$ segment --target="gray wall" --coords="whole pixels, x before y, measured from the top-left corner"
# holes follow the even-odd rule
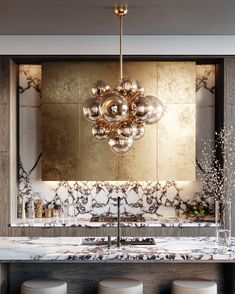
[[[30,228],[10,228],[8,225],[10,221],[10,177],[9,173],[10,167],[9,163],[10,151],[9,139],[10,135],[9,128],[10,123],[9,119],[10,103],[10,58],[6,57],[0,57],[0,139],[0,198],[1,202],[0,207],[0,236],[75,236],[114,235],[116,234],[116,230],[111,228]],[[178,229],[174,228],[126,228],[122,230],[122,235],[136,236],[140,235],[144,236],[149,235],[158,236],[156,235],[167,236],[167,235],[174,236],[212,235],[214,234],[214,230],[210,228],[205,229],[201,228],[182,228]],[[229,57],[225,59],[225,117],[229,126],[235,119],[233,110],[235,105],[235,58]],[[233,215],[235,221],[235,212]],[[235,235],[235,229],[232,234]]]
[[[235,57],[226,57],[224,61],[224,100],[225,98],[224,105],[224,113],[225,125],[229,127],[233,125],[234,131],[234,137],[235,135]],[[233,190],[231,194],[232,202],[232,223],[234,226],[232,225],[232,235],[235,236],[235,187],[233,187]],[[233,173],[235,169],[235,165],[234,168]]]

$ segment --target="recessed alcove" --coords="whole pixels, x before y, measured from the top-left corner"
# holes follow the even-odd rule
[[[116,215],[116,196],[122,196],[122,204],[121,211],[123,215],[142,215],[147,219],[146,226],[160,226],[167,223],[169,227],[178,222],[183,224],[178,215],[183,215],[190,205],[195,205],[200,202],[208,209],[209,214],[213,217],[213,198],[204,197],[198,177],[193,181],[175,181],[173,177],[165,180],[137,181],[130,180],[114,181],[81,181],[77,180],[71,181],[67,178],[59,178],[52,181],[42,181],[42,165],[41,110],[42,99],[41,95],[42,69],[43,64],[19,64],[19,102],[18,106],[19,116],[19,179],[18,194],[11,200],[15,203],[12,215],[12,225],[21,226],[80,226],[99,226],[98,222],[94,224],[89,223],[92,215]],[[215,92],[215,80],[216,64],[194,64],[195,72],[195,123],[196,127],[195,136],[195,150],[197,159],[200,160],[200,154],[203,139],[214,138],[216,105]],[[26,210],[26,219],[23,219],[20,209],[23,195],[27,208],[31,198],[35,197],[34,201],[42,200],[44,208],[51,208],[51,218],[38,218],[29,219]],[[195,163],[191,163],[194,167],[196,176],[198,172]],[[59,210],[54,218],[53,209]],[[168,164],[171,160],[167,160],[164,164]],[[90,125],[86,121],[88,130]],[[177,136],[180,140],[180,131]],[[160,93],[164,96],[164,90]],[[111,227],[116,225],[111,223]]]

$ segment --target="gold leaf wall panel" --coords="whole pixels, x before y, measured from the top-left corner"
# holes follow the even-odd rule
[[[106,141],[99,141],[94,138],[91,133],[92,124],[84,118],[82,111],[82,103],[90,96],[91,86],[98,79],[106,80],[113,88],[119,79],[119,65],[115,62],[76,62],[44,63],[42,75],[42,116],[43,180],[71,180],[98,181],[133,180],[138,181],[153,180],[195,180],[195,66],[195,62],[154,62],[150,61],[142,62],[124,62],[124,75],[139,80],[145,85],[146,95],[154,95],[160,98],[165,108],[165,115],[158,124],[145,126],[146,132],[144,138],[135,142],[132,150],[124,155],[118,155],[113,153],[108,146]]]
[[[195,99],[196,95],[196,66],[194,62],[158,62],[158,96],[162,101],[164,105],[165,111],[164,115],[157,125],[158,129],[158,157],[157,161],[158,165],[158,180],[182,180],[186,181],[195,180],[195,174],[196,140],[195,142],[196,132],[195,128],[196,124],[196,103]]]

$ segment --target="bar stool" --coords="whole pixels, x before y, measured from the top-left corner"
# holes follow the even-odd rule
[[[46,278],[44,279],[34,279],[23,282],[21,286],[21,294],[67,294],[67,283],[61,280],[57,279]]]
[[[174,280],[172,284],[172,294],[217,294],[217,285],[215,282],[206,280]]]
[[[122,278],[111,278],[100,281],[98,285],[98,294],[143,294],[143,283],[139,281],[134,279]]]

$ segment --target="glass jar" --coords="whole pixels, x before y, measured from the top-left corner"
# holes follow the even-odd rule
[[[37,200],[36,203],[36,218],[42,218],[43,214],[43,201],[41,200]]]

